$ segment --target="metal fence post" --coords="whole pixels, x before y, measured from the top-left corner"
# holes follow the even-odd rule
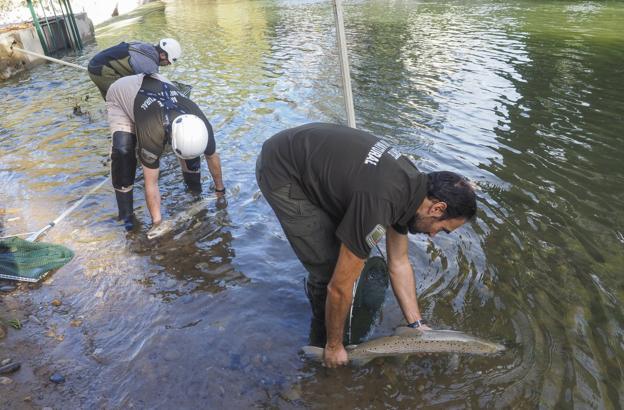
[[[45,55],[49,55],[49,53],[46,40],[44,35],[43,34],[39,21],[38,16],[37,16],[32,3],[32,0],[27,0],[27,3],[33,18],[33,24],[35,25],[36,31],[38,36]]]

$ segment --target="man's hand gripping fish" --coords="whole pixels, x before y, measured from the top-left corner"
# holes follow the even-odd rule
[[[457,353],[482,355],[499,353],[505,350],[504,346],[457,331],[447,330],[426,330],[414,329],[404,326],[396,328],[394,335],[377,338],[360,344],[346,347],[350,364],[357,366],[363,365],[378,357],[397,357],[425,353]],[[301,349],[306,357],[323,362],[323,348],[311,346],[305,346]]]

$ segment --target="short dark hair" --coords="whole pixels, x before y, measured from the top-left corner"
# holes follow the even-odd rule
[[[442,219],[463,218],[467,220],[473,219],[476,213],[476,195],[474,189],[467,179],[460,175],[449,171],[441,171],[437,172],[432,172],[427,174],[428,179],[427,186],[427,198],[441,201],[446,203],[447,207]]]

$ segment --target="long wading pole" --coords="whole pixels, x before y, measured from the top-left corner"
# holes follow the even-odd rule
[[[353,98],[352,93],[348,58],[346,44],[346,38],[344,29],[342,4],[341,0],[333,0],[336,29],[336,35],[339,52],[339,56],[343,86],[344,100],[347,117],[347,125],[353,128],[356,128]]]
[[[49,223],[44,227],[26,238],[27,241],[33,242],[50,229],[61,221],[75,209],[82,204],[86,198],[95,192],[110,179],[110,175],[101,180],[98,184],[77,201],[54,220]]]
[[[44,52],[44,54],[48,55],[49,53],[45,37],[44,36],[36,14],[32,3],[32,0],[27,0],[27,3],[33,18],[33,23],[35,26],[37,34],[40,40],[40,42]]]
[[[23,53],[35,56],[36,57],[42,58],[49,61],[79,69],[87,71],[86,67],[64,61],[54,58],[36,53],[31,51],[25,50],[21,48],[16,46],[13,44],[11,47],[12,50],[16,50]]]

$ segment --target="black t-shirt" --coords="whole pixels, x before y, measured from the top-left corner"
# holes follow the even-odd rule
[[[426,196],[427,176],[419,171],[408,157],[403,156],[386,142],[366,132],[339,125],[315,123],[281,131],[263,144],[261,164],[263,179],[272,191],[294,181],[299,185],[308,199],[327,213],[337,225],[336,236],[359,258],[366,258],[375,244],[383,237],[389,225],[402,234],[407,234],[407,225]]]
[[[142,164],[148,168],[155,169],[159,167],[159,159],[162,155],[166,144],[169,143],[164,124],[164,114],[165,110],[162,102],[139,91],[134,101],[134,114],[139,156]],[[213,131],[209,122],[201,110],[194,102],[187,98],[172,84],[168,84],[173,101],[178,108],[169,112],[169,120],[172,124],[176,117],[182,114],[181,109],[184,113],[196,115],[203,120],[208,131],[209,140],[204,154],[209,155],[215,154],[216,146]],[[163,95],[162,81],[145,75],[140,89]]]

